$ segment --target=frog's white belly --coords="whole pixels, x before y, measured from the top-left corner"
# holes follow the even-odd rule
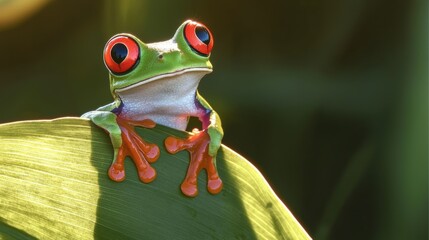
[[[123,90],[116,90],[123,104],[120,115],[125,118],[135,120],[151,119],[159,124],[167,126],[181,130],[185,130],[187,125],[189,116],[199,116],[205,111],[196,104],[196,93],[199,82],[204,75],[209,71],[195,70],[190,69],[180,74],[169,74],[158,79],[137,86],[133,86]]]

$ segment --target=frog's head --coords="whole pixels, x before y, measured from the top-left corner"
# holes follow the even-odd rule
[[[190,20],[183,23],[177,30],[173,38],[167,41],[147,44],[130,34],[119,34],[112,37],[107,43],[104,50],[104,62],[110,73],[110,85],[111,91],[114,96],[119,92],[154,81],[190,73],[201,72],[200,77],[212,71],[212,66],[209,60],[210,53],[213,46],[213,38],[208,28],[201,24]]]

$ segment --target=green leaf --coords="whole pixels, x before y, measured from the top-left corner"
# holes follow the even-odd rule
[[[189,160],[188,152],[184,151],[174,155],[168,154],[163,147],[163,141],[169,135],[184,137],[186,133],[161,126],[151,129],[138,129],[140,135],[149,142],[157,143],[161,149],[161,158],[153,165],[158,174],[155,181],[149,184],[139,182],[133,162],[127,159],[125,167],[127,176],[125,182],[117,183],[108,179],[107,171],[112,159],[112,147],[107,134],[86,120],[75,118],[63,118],[53,120],[19,122],[0,125],[0,232],[4,238],[30,239],[35,238],[76,239],[269,239],[306,239],[310,238],[290,212],[274,193],[258,170],[242,157],[225,146],[220,149],[217,161],[218,171],[224,183],[224,190],[219,195],[211,195],[205,190],[206,177],[203,171],[199,177],[199,195],[195,198],[188,198],[181,194],[180,185],[185,175]]]

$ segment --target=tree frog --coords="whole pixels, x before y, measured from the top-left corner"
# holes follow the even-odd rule
[[[184,195],[194,197],[198,194],[197,179],[199,172],[204,168],[208,175],[207,188],[210,193],[217,194],[222,190],[223,185],[216,168],[216,155],[221,144],[223,133],[219,116],[201,95],[196,90],[202,77],[212,71],[212,65],[209,59],[214,40],[212,35],[208,28],[202,24],[188,19],[177,30],[173,38],[167,41],[146,44],[131,34],[119,34],[112,37],[105,45],[103,56],[105,65],[109,71],[110,90],[114,98],[114,102],[82,115],[83,118],[88,118],[95,124],[105,130],[109,134],[114,152],[113,161],[108,171],[108,177],[114,181],[120,182],[125,179],[124,161],[127,156],[131,157],[137,169],[140,180],[145,183],[153,181],[156,176],[156,171],[150,164],[158,159],[160,151],[158,146],[144,141],[134,130],[135,126],[152,128],[159,124],[185,131],[190,116],[198,117],[202,124],[202,130],[194,129],[186,139],[181,139],[171,136],[165,139],[165,148],[169,153],[174,154],[182,150],[188,150],[190,154],[190,163],[184,180],[181,185],[181,189]]]

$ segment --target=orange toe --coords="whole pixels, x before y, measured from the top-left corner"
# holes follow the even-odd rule
[[[186,181],[181,184],[181,190],[183,194],[189,197],[194,197],[198,195],[198,189],[196,184],[191,184]]]
[[[109,167],[108,175],[110,179],[114,181],[119,182],[123,181],[125,178],[125,172],[123,166],[118,166],[118,164],[112,164],[110,168]]]
[[[146,158],[149,163],[153,163],[157,161],[160,155],[160,151],[159,147],[155,144],[148,144],[149,148],[149,151],[145,152]]]
[[[209,180],[207,186],[208,191],[212,194],[217,194],[221,191],[223,187],[223,183],[221,179],[220,178],[213,180]]]
[[[156,173],[155,169],[149,166],[143,170],[139,170],[139,178],[142,182],[146,183],[150,183],[151,182],[155,179],[157,174]]]
[[[183,142],[182,140],[171,136],[167,137],[164,143],[165,143],[165,146],[168,152],[173,154],[178,152],[181,149]]]

